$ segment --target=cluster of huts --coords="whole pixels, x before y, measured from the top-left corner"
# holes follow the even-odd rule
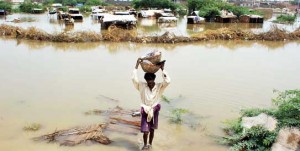
[[[138,12],[133,9],[129,9],[125,11],[121,10],[117,10],[107,11],[104,7],[100,6],[94,6],[90,8],[92,9],[91,18],[100,22],[102,29],[107,29],[112,25],[120,27],[127,29],[131,29],[137,27],[137,18],[154,18],[158,24],[161,23],[176,24],[178,19],[170,9],[142,9]],[[57,19],[65,21],[65,25],[74,25],[74,22],[78,22],[83,21],[83,16],[78,8],[68,8],[68,11],[63,11],[63,8],[61,4],[52,4],[51,8],[47,11],[50,15],[57,14]],[[263,23],[264,18],[260,16],[256,15],[243,15],[238,17],[232,13],[225,10],[221,10],[220,15],[208,20],[223,23],[232,23],[236,22],[249,23]],[[192,11],[187,17],[187,24],[199,24],[203,23],[209,19],[199,16],[199,11]],[[0,10],[0,15],[6,14],[6,10]],[[41,11],[37,9],[36,12]]]
[[[141,11],[137,12],[137,11],[133,9],[129,9],[125,11],[121,10],[119,10],[107,11],[104,7],[100,6],[93,6],[92,9],[91,18],[100,22],[101,24],[101,28],[103,29],[107,29],[111,26],[115,26],[120,27],[126,29],[131,29],[136,27],[137,25],[137,19],[138,17],[143,18],[155,18],[157,21],[157,23],[177,23],[177,19],[174,15],[170,9],[157,10],[147,9],[142,9]],[[79,21],[83,21],[83,16],[80,12],[78,8],[69,8],[67,12],[62,11],[58,5],[53,12],[49,10],[49,14],[53,14],[57,13],[57,19],[60,20],[65,20],[65,24],[68,25],[74,25],[74,22]]]
[[[107,29],[108,27],[113,25],[127,29],[131,29],[136,27],[137,25],[137,18],[155,18],[157,21],[157,23],[177,23],[177,19],[171,11],[170,9],[157,10],[147,9],[143,9],[138,12],[137,11],[133,9],[129,9],[125,11],[115,10],[117,11],[112,11],[112,13],[108,13],[105,9],[101,8],[92,8],[93,12],[92,10],[91,18],[97,20],[101,23],[101,28],[103,29]]]

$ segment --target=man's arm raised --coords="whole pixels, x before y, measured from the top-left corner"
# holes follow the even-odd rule
[[[139,89],[139,82],[137,74],[137,70],[139,65],[141,61],[141,60],[139,57],[138,60],[137,60],[135,68],[132,73],[132,79],[134,86],[138,91]]]

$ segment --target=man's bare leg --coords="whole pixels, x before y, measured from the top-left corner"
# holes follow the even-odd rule
[[[154,129],[152,129],[150,130],[150,134],[149,143],[151,149],[152,145],[152,144],[154,136]]]
[[[148,134],[150,132],[144,132],[143,137],[144,145],[142,149],[147,149],[149,147],[147,146]]]

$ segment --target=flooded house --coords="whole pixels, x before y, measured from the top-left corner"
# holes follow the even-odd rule
[[[178,20],[174,15],[175,14],[169,13],[160,13],[161,16],[157,19],[157,23],[177,23],[177,19]]]
[[[204,23],[205,22],[205,18],[199,16],[199,11],[194,11],[188,16],[187,17],[187,24],[197,24]]]
[[[69,8],[68,15],[76,21],[83,21],[83,16],[80,12],[78,8]]]
[[[7,14],[6,10],[2,9],[0,9],[0,15],[7,15]]]
[[[109,14],[104,17],[102,22],[101,24],[101,28],[103,29],[107,29],[111,26],[116,26],[125,29],[131,29],[135,28],[137,24],[137,19],[133,16],[135,15],[126,15],[124,14],[120,15],[119,16],[117,12],[116,15],[113,15]]]
[[[96,9],[92,9],[91,18],[94,20],[100,20],[107,14],[105,9],[101,8],[102,9],[98,8],[94,8]]]
[[[262,16],[258,15],[242,15],[239,17],[239,21],[242,23],[263,23],[264,19]]]
[[[50,15],[55,14],[57,13],[60,8],[62,8],[62,4],[58,3],[55,3],[51,5],[48,11],[48,12]]]
[[[134,9],[129,9],[128,11],[130,15],[138,16],[137,15],[137,11]]]
[[[215,22],[224,23],[233,23],[237,22],[237,16],[233,14],[233,13],[226,10],[222,10],[220,13],[221,15],[216,16],[215,21]]]
[[[139,11],[141,12],[138,13],[138,17],[143,18],[155,17],[155,14],[158,13],[164,13],[164,11],[162,10],[157,10],[147,9],[143,9]]]

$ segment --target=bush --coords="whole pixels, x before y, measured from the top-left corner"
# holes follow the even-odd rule
[[[269,109],[257,109],[259,108],[242,110],[241,113],[241,117],[232,121],[225,123],[227,125],[224,129],[226,136],[219,141],[223,144],[230,145],[232,150],[240,151],[247,150],[257,150],[261,151],[270,150],[273,143],[274,143],[280,129],[284,127],[296,127],[300,128],[300,90],[288,90],[283,92],[275,91],[278,95],[277,97],[273,99],[273,103],[277,107]],[[265,113],[273,116],[278,120],[278,124],[276,130],[270,132],[262,127],[253,127],[249,129],[244,130],[241,126],[241,118],[247,116],[247,117],[256,116],[261,113]]]
[[[277,23],[289,23],[290,24],[295,22],[296,18],[296,16],[292,15],[282,15],[278,16],[274,22]]]
[[[28,2],[23,2],[19,7],[20,11],[23,12],[28,13],[32,13],[32,11],[34,8],[43,9],[44,9],[43,6],[36,3]]]
[[[198,15],[206,18],[213,18],[218,15],[220,15],[220,12],[218,8],[213,6],[214,7],[208,7],[201,9]]]
[[[182,122],[183,120],[182,116],[184,115],[182,114],[185,114],[189,112],[187,109],[177,108],[171,110],[170,120],[172,123],[176,123],[178,124]]]
[[[250,11],[248,8],[244,7],[237,6],[218,0],[188,0],[188,9],[191,11],[199,10],[200,12],[200,16],[207,18],[209,17],[210,18],[220,14],[221,9],[222,10],[226,10],[231,12],[239,17],[239,16],[247,14],[259,14],[257,11],[251,12]]]
[[[84,5],[95,6],[102,5],[105,3],[101,0],[86,0],[84,3]]]
[[[79,7],[81,13],[82,12],[91,12],[92,11],[91,6],[83,5],[85,6]]]
[[[179,6],[173,2],[169,0],[150,0],[152,1],[146,0],[133,0],[132,5],[133,5],[135,9],[144,8],[156,8],[160,9],[165,8],[171,8],[169,9],[174,10]]]
[[[1,9],[11,12],[12,10],[12,3],[11,2],[1,1],[0,2],[0,9]]]

